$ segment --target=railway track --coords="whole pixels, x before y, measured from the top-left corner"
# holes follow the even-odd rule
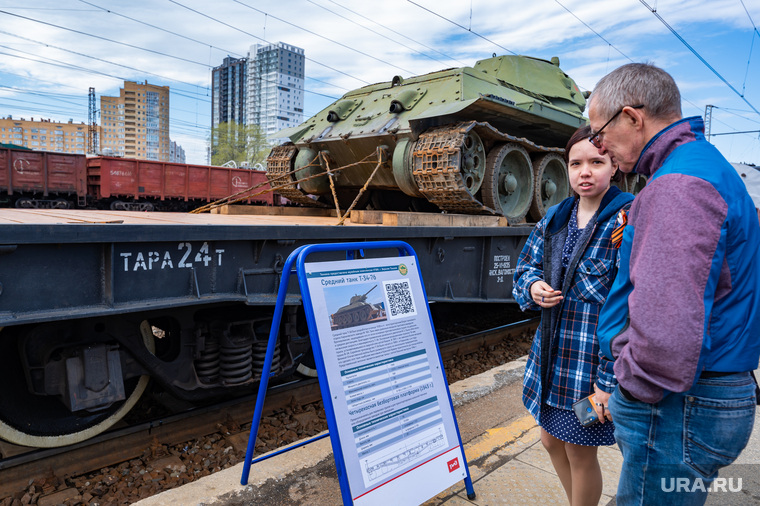
[[[256,396],[252,395],[202,408],[197,408],[125,427],[115,429],[84,442],[62,448],[44,449],[31,449],[0,442],[0,501],[31,488],[36,492],[29,496],[34,505],[36,498],[61,487],[50,484],[62,483],[67,479],[96,471],[134,459],[156,460],[169,455],[165,448],[188,442],[224,429],[226,442],[244,453]],[[483,361],[479,356],[516,336],[532,335],[538,320],[533,318],[444,341],[439,345],[450,382],[464,378],[469,374],[452,365],[459,359],[463,365]],[[278,413],[291,408],[321,401],[317,379],[305,379],[271,387],[267,395],[264,415]],[[278,446],[286,445],[292,441],[282,440]],[[47,488],[43,485],[34,488],[33,483],[48,484]],[[527,353],[523,346],[518,353]],[[274,449],[264,446],[263,451]],[[257,454],[262,452],[258,444]]]

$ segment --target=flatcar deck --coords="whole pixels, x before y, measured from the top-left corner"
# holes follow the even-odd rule
[[[190,214],[186,213],[86,210],[36,209],[25,210],[17,209],[0,209],[0,224],[119,224],[160,226],[165,225],[249,225],[253,224],[262,226],[303,225],[329,226],[336,224],[337,218],[325,216],[274,215]],[[347,220],[346,225],[350,226],[356,225]]]

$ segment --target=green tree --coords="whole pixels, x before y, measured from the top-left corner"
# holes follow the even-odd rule
[[[267,140],[266,136],[259,125],[248,125],[248,138],[247,149],[249,166],[252,167],[257,163],[264,165],[266,158],[271,150],[272,146]]]
[[[234,161],[239,166],[245,163],[252,167],[256,163],[263,163],[271,147],[267,142],[264,134],[258,125],[247,125],[225,122],[213,128],[210,135],[211,159],[212,165],[221,165],[230,161]]]

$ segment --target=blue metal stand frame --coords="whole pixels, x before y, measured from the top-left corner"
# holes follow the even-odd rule
[[[375,249],[398,249],[398,256],[413,256],[418,266],[419,264],[416,254],[408,243],[401,241],[380,241],[372,242],[338,243],[304,245],[293,251],[286,260],[282,273],[257,397],[241,480],[242,486],[247,484],[252,464],[299,447],[330,435],[330,437],[344,505],[351,505],[353,502],[344,461],[323,358],[305,270],[306,257],[311,253],[320,252],[345,251],[347,260],[355,259],[354,252],[359,251],[360,258],[364,256],[364,250]],[[297,276],[305,311],[328,427],[328,434],[323,434],[278,451],[272,454],[252,460],[270,375],[272,362],[290,277],[294,272]],[[476,497],[456,418],[452,416],[457,435],[459,445],[462,451],[466,476],[464,480],[467,494],[470,500]],[[418,271],[423,294],[427,300],[421,273]],[[450,408],[453,415],[454,411],[450,394],[446,385]],[[444,370],[440,352],[436,345],[441,370]],[[433,330],[432,318],[426,305],[427,313]]]

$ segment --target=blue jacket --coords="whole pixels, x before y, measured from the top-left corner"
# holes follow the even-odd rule
[[[520,255],[514,276],[513,294],[522,309],[542,310],[530,297],[530,285],[542,279],[556,289],[561,289],[564,297],[562,303],[551,309],[543,309],[541,323],[534,339],[525,371],[523,395],[523,403],[540,423],[540,407],[542,402],[558,408],[570,409],[573,402],[593,392],[594,378],[610,386],[615,385],[611,361],[599,366],[599,349],[595,334],[598,315],[612,283],[616,269],[617,249],[612,246],[610,239],[620,209],[629,207],[633,196],[614,187],[607,191],[596,214],[583,229],[566,273],[562,276],[561,258],[574,201],[572,197],[549,209],[546,216],[536,225]]]
[[[614,369],[618,382],[639,400],[656,403],[670,392],[685,392],[693,386],[702,371],[739,372],[756,369],[760,355],[760,263],[757,256],[760,249],[760,228],[754,205],[740,177],[714,146],[705,141],[701,117],[682,119],[659,133],[645,146],[634,170],[649,177],[647,185],[637,196],[631,207],[620,250],[620,270],[600,316],[598,334],[602,352],[606,358],[615,360]]]

